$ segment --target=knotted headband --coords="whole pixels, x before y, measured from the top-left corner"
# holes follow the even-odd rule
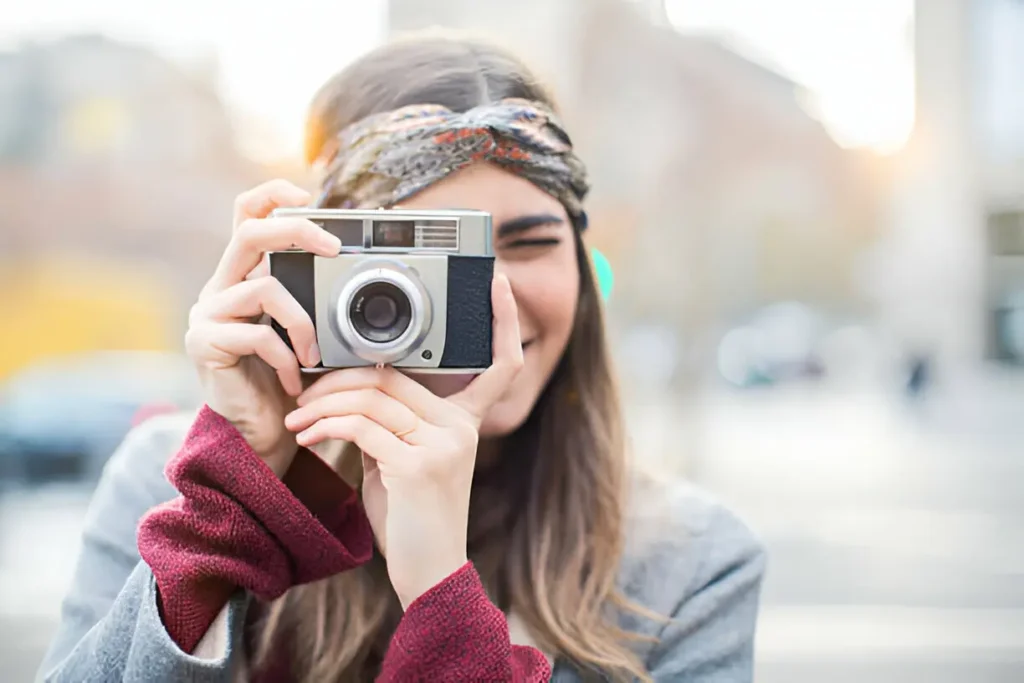
[[[484,161],[496,164],[529,180],[561,202],[578,230],[586,229],[586,215],[581,204],[589,189],[585,167],[573,151],[571,141],[555,113],[541,103],[522,99],[506,99],[458,113],[439,105],[413,105],[367,117],[345,128],[337,137],[335,149],[322,162],[325,172],[319,206],[338,205],[347,208],[372,208],[394,205],[461,168],[475,162]]]

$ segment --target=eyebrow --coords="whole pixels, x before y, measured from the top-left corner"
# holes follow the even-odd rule
[[[498,237],[503,237],[522,232],[541,225],[551,225],[564,223],[564,219],[554,214],[532,214],[518,217],[505,221],[499,225],[497,232]]]

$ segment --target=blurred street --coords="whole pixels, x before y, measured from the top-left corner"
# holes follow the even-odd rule
[[[745,393],[723,392],[673,415],[668,403],[631,406],[638,452],[655,453],[668,424],[679,429],[679,413],[688,418],[692,445],[709,456],[687,464],[694,476],[741,512],[769,544],[770,562],[758,637],[759,683],[859,683],[1007,683],[1024,680],[1024,463],[1018,444],[1024,433],[1024,379],[997,385],[980,380],[975,389],[913,409],[877,392],[834,390],[825,385],[784,387]],[[51,488],[41,494],[9,493],[0,505],[0,651],[5,683],[30,680],[51,632],[74,556],[86,494],[73,488]]]
[[[907,406],[873,392],[838,393],[823,387],[779,388],[767,393],[721,394],[694,411],[701,427],[688,429],[693,447],[708,455],[687,466],[692,475],[738,510],[766,541],[770,555],[757,644],[759,683],[847,682],[898,683],[1007,683],[1024,680],[1024,469],[1020,446],[1024,430],[1024,380],[1012,382],[980,380],[972,391],[935,399],[930,406]],[[648,420],[657,420],[658,408],[648,408],[647,418],[635,420],[636,446],[641,453],[658,449],[658,425],[639,427]]]

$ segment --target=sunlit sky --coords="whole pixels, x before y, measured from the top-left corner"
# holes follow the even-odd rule
[[[298,155],[303,115],[313,91],[338,68],[382,39],[386,29],[386,0],[294,0],[257,9],[255,4],[238,0],[194,0],[157,4],[112,0],[36,0],[31,3],[8,3],[0,17],[0,41],[9,46],[29,37],[44,37],[79,31],[98,31],[117,38],[146,43],[176,60],[188,60],[210,54],[218,55],[223,97],[238,116],[241,140],[249,153],[265,158]],[[914,0],[666,0],[668,18],[682,30],[710,31],[724,36],[738,48],[806,86],[814,97],[816,108],[833,137],[843,146],[866,146],[885,152],[899,147],[908,135],[913,117],[913,68],[908,29]]]

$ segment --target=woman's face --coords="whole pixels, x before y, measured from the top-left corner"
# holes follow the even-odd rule
[[[481,426],[481,437],[502,436],[515,430],[526,420],[565,350],[573,326],[580,283],[573,230],[563,206],[559,201],[527,180],[487,163],[477,163],[455,172],[400,204],[402,209],[473,209],[489,212],[493,219],[493,240],[497,270],[509,278],[518,308],[520,330],[524,353],[524,367],[505,394],[491,409]],[[473,376],[418,375],[416,379],[439,395],[447,396],[464,387]]]

